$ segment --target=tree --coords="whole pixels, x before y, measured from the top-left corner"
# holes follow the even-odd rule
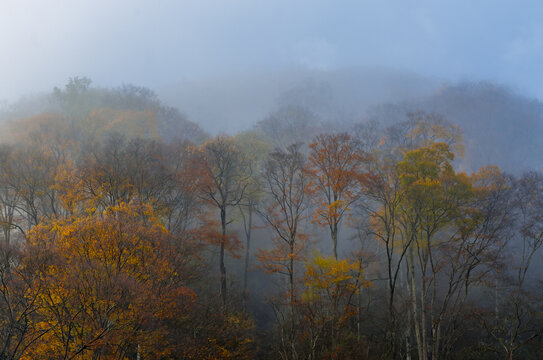
[[[387,295],[385,339],[388,346],[386,350],[392,358],[396,358],[399,348],[398,343],[403,334],[399,334],[400,328],[398,316],[401,312],[398,308],[397,301],[402,266],[411,243],[413,239],[402,239],[399,232],[400,222],[400,205],[404,200],[405,192],[401,185],[400,174],[397,164],[395,151],[391,153],[386,149],[374,148],[367,156],[366,167],[368,174],[361,188],[362,196],[356,205],[365,222],[360,225],[363,236],[368,236],[373,239],[384,248],[384,261]]]
[[[35,320],[39,315],[41,308],[39,299],[47,284],[35,275],[43,264],[40,258],[29,258],[27,253],[21,244],[13,244],[1,243],[0,249],[0,358],[13,360],[20,359],[23,354],[34,347],[41,338],[49,332],[49,328],[40,327]],[[24,262],[24,266],[20,265]]]
[[[11,174],[9,170],[13,165],[12,163],[13,159],[12,157],[13,147],[5,146],[0,149],[0,226],[2,229],[5,244],[9,244],[11,240],[13,230],[18,228],[21,226],[21,222],[18,218],[19,214],[17,210],[20,202],[20,195],[10,178]]]
[[[352,203],[359,197],[359,183],[362,178],[362,157],[350,136],[345,133],[329,135],[325,134],[318,135],[310,146],[311,150],[309,155],[310,173],[312,177],[311,192],[315,194],[315,200],[318,204],[315,216],[315,222],[321,225],[328,225],[333,244],[333,254],[337,260],[338,256],[337,246],[339,226]]]
[[[348,260],[339,260],[334,257],[324,257],[317,253],[310,261],[306,262],[304,280],[305,290],[302,297],[301,308],[304,315],[304,337],[308,344],[308,359],[317,359],[321,356],[335,358],[346,355],[341,353],[341,348],[337,345],[342,339],[341,330],[348,325],[348,320],[359,312],[357,306],[352,304],[352,297],[362,289],[372,284],[365,280],[362,275],[361,263]]]
[[[415,238],[407,236],[402,232],[403,206],[406,200],[407,188],[402,185],[402,170],[397,164],[403,161],[407,152],[424,147],[430,147],[437,142],[442,142],[459,150],[463,149],[460,143],[462,136],[460,130],[437,114],[427,114],[423,112],[408,113],[408,120],[389,127],[381,131],[375,122],[357,125],[353,130],[357,137],[357,145],[364,157],[365,175],[361,184],[361,196],[356,206],[362,216],[360,225],[361,235],[373,238],[383,247],[386,258],[384,262],[387,285],[386,329],[385,334],[388,355],[392,358],[397,358],[400,347],[399,343],[405,331],[406,347],[409,347],[409,328],[402,329],[400,314],[406,314],[398,308],[398,297],[403,295],[399,286],[402,274],[401,270]]]
[[[21,147],[16,148],[11,152],[8,166],[3,169],[6,185],[13,190],[18,198],[17,207],[17,211],[24,220],[17,226],[26,233],[31,227],[36,225],[44,218],[53,217],[59,214],[59,207],[60,203],[57,192],[54,187],[55,181],[55,173],[60,163],[49,153],[35,146]]]
[[[38,358],[66,359],[85,358],[123,358],[137,354],[150,358],[158,358],[169,355],[170,345],[161,340],[165,334],[164,324],[169,320],[187,313],[196,299],[195,293],[184,284],[189,280],[177,257],[182,255],[173,251],[168,233],[162,226],[149,206],[121,204],[101,212],[94,212],[90,208],[87,216],[63,219],[41,224],[33,229],[29,237],[29,259],[44,259],[34,279],[47,283],[36,295],[40,310],[33,326],[47,331],[24,353],[23,359]]]
[[[297,143],[302,143],[316,134],[319,127],[319,123],[315,114],[305,108],[297,106],[284,106],[275,111],[261,121],[256,124],[255,129],[261,133],[274,148],[285,150],[292,144]]]
[[[220,253],[219,261],[220,273],[220,294],[222,306],[226,309],[227,301],[227,285],[225,261],[225,249],[232,244],[227,235],[227,226],[231,221],[228,217],[228,210],[239,205],[244,197],[246,190],[250,183],[251,175],[250,164],[234,142],[232,138],[218,135],[216,138],[205,143],[195,150],[192,168],[195,176],[199,179],[198,190],[202,197],[219,210],[221,231],[219,239]]]
[[[243,308],[246,309],[248,298],[248,277],[250,257],[250,249],[252,232],[254,225],[254,215],[257,208],[264,195],[262,187],[262,181],[260,174],[263,163],[269,147],[256,132],[245,132],[237,135],[235,140],[244,155],[251,165],[252,170],[251,175],[244,199],[238,206],[241,215],[245,237],[245,251],[243,277],[243,288],[242,292],[243,298]]]
[[[275,309],[278,316],[282,342],[280,353],[283,359],[296,358],[296,330],[295,308],[297,300],[296,273],[295,264],[301,259],[307,237],[299,231],[301,224],[305,217],[305,212],[307,207],[306,196],[309,181],[304,157],[300,150],[300,144],[293,144],[285,150],[277,150],[270,154],[264,168],[264,181],[268,199],[267,206],[259,211],[263,219],[272,230],[273,234],[273,248],[269,250],[260,249],[257,256],[263,267],[267,272],[279,274],[286,276],[288,280],[288,288],[279,304]],[[285,305],[288,310],[286,314],[281,309]]]
[[[486,316],[480,316],[481,323],[491,339],[488,344],[488,350],[500,354],[509,360],[525,356],[522,352],[543,335],[543,320],[541,316],[543,309],[543,293],[540,289],[541,278],[538,271],[534,271],[534,260],[540,255],[543,244],[543,178],[540,173],[528,172],[517,180],[508,179],[502,175],[504,186],[509,194],[507,206],[510,219],[507,225],[511,236],[503,238],[503,257],[507,259],[507,263],[497,262],[494,268],[495,276],[494,292],[495,300],[495,308],[487,312]],[[501,185],[495,181],[493,187]]]
[[[504,208],[498,208],[499,202],[494,202],[492,211],[478,205],[485,204],[478,196],[471,179],[463,173],[456,173],[451,164],[454,156],[447,144],[437,143],[413,150],[406,153],[403,161],[398,163],[401,183],[405,195],[400,205],[401,214],[399,231],[404,242],[411,241],[407,254],[407,286],[411,309],[410,317],[417,346],[419,359],[439,358],[449,351],[453,344],[458,315],[466,301],[470,289],[473,284],[481,281],[496,258],[496,243],[499,239],[500,229],[499,220],[504,220]]]

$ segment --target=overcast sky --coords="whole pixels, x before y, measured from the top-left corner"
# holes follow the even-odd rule
[[[543,1],[458,0],[442,1],[400,1],[278,0],[215,1],[151,0],[1,0],[0,5],[0,74],[0,99],[14,100],[25,93],[48,91],[54,86],[62,86],[70,76],[88,76],[98,85],[113,86],[128,82],[153,88],[178,81],[217,77],[250,71],[273,72],[279,69],[298,66],[323,70],[347,67],[388,67],[451,80],[490,80],[506,84],[523,93],[543,99]]]

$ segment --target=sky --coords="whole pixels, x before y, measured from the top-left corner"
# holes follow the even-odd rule
[[[356,67],[379,67],[404,70],[427,76],[454,81],[487,80],[505,84],[523,94],[543,100],[543,1],[464,0],[436,1],[384,0],[380,1],[302,0],[75,0],[1,0],[0,5],[0,100],[13,101],[24,94],[49,91],[55,86],[63,86],[71,76],[88,76],[99,86],[113,86],[128,83],[156,88],[171,83],[255,72],[272,74],[281,69],[298,67],[323,71]]]

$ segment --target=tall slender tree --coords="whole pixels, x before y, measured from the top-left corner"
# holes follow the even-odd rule
[[[329,227],[333,248],[334,257],[338,259],[338,236],[340,225],[351,205],[359,195],[359,182],[363,176],[362,171],[362,157],[350,136],[346,133],[338,134],[322,134],[316,137],[314,141],[310,146],[311,150],[309,156],[310,172],[312,181],[310,189],[317,204],[317,208],[314,219],[316,223]]]
[[[232,221],[228,215],[230,209],[239,205],[244,197],[251,178],[251,169],[250,164],[231,137],[217,136],[216,138],[205,143],[196,149],[193,160],[194,175],[199,178],[198,188],[201,196],[208,201],[211,205],[219,210],[221,232],[219,238],[220,295],[222,306],[227,307],[227,282],[225,260],[225,249],[230,246],[227,231],[227,225]]]
[[[269,250],[260,250],[257,256],[264,268],[269,272],[283,275],[287,277],[288,287],[276,310],[280,319],[281,334],[282,342],[280,351],[284,359],[297,359],[296,342],[296,315],[295,308],[297,296],[296,263],[301,260],[306,238],[300,230],[302,222],[306,216],[305,212],[307,207],[306,196],[309,181],[304,157],[300,150],[300,144],[293,144],[285,150],[277,150],[270,154],[264,170],[264,181],[269,200],[266,208],[260,211],[262,217],[274,233],[273,248]],[[286,315],[283,309],[283,304],[286,304]]]

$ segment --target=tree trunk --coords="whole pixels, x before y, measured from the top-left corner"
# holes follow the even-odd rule
[[[339,224],[335,223],[331,226],[331,235],[333,243],[333,248],[334,256],[337,261],[338,258],[337,246],[338,238],[338,225]]]
[[[422,339],[422,345],[423,357],[420,359],[426,360],[428,356],[428,339],[426,325],[426,308],[425,304],[426,300],[426,286],[425,281],[423,276],[421,287],[421,296],[420,300],[421,306],[421,310],[420,323]]]
[[[418,356],[419,360],[425,360],[423,343],[421,337],[421,330],[419,324],[419,319],[417,307],[418,307],[417,301],[417,297],[415,279],[414,261],[413,250],[412,248],[409,249],[408,280],[408,289],[411,296],[412,310],[412,319],[414,327],[415,336],[417,344]]]
[[[394,305],[394,296],[395,290],[394,285],[392,279],[391,267],[391,263],[389,261],[388,266],[389,279],[388,284],[389,288],[388,299],[388,320],[386,336],[387,336],[390,347],[389,351],[392,359],[395,359],[397,355],[396,342],[396,319]]]
[[[249,211],[247,224],[245,224],[246,243],[246,247],[244,265],[243,289],[243,310],[247,310],[248,294],[248,273],[249,265],[250,245],[252,229],[252,218],[253,208],[250,204],[248,208]],[[245,223],[245,216],[244,221]]]
[[[289,297],[290,305],[289,303],[290,309],[290,340],[292,352],[293,359],[297,358],[296,353],[295,344],[296,346],[295,329],[295,294],[294,271],[294,242],[295,241],[291,240],[290,247],[289,275],[289,293],[290,291]]]
[[[225,253],[226,231],[226,209],[221,207],[221,226],[222,232],[220,248],[220,296],[222,305],[224,310],[226,309],[227,291],[226,275],[225,260]]]

